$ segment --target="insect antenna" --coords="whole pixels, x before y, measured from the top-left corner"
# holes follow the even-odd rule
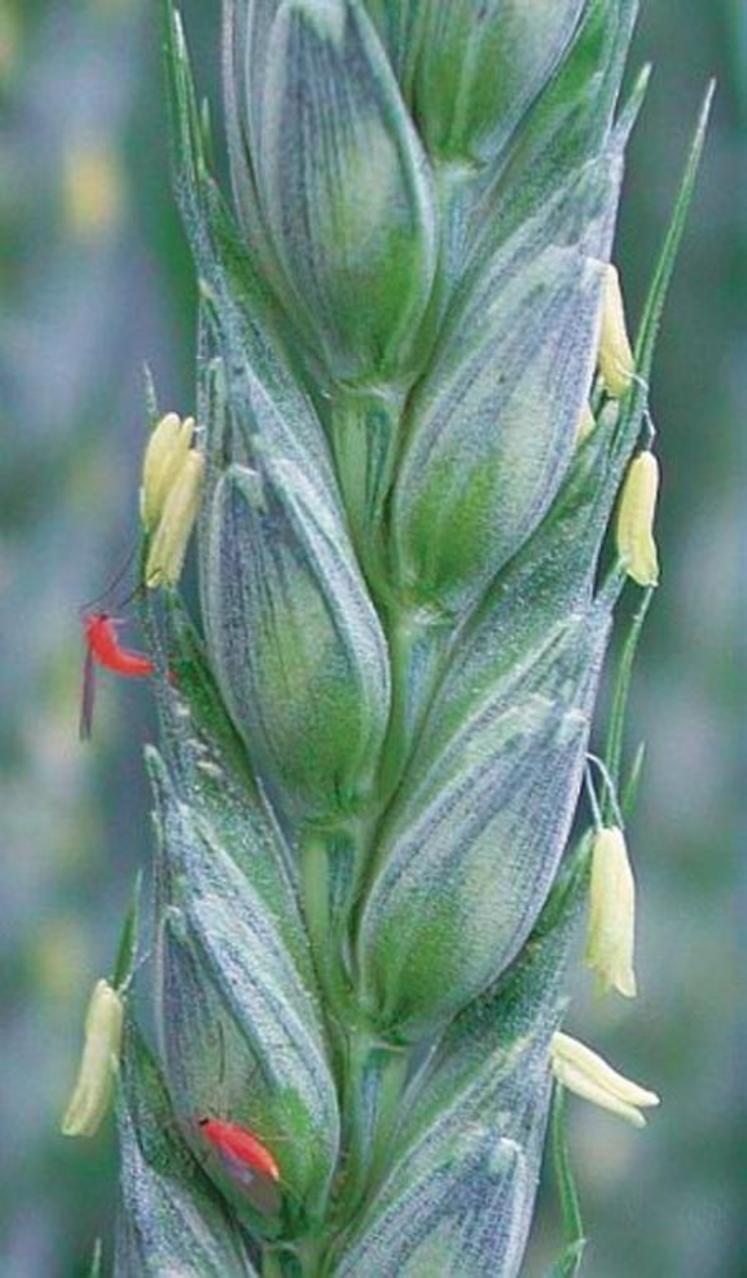
[[[144,583],[138,582],[128,594],[122,599],[117,601],[115,608],[117,612],[128,606],[134,600],[142,596],[144,592]]]
[[[114,591],[129,571],[139,547],[136,541],[131,547],[126,556],[104,590],[91,599],[80,605],[80,613],[86,613],[110,598]],[[139,584],[125,601],[117,606],[121,607],[135,597],[140,589]]]

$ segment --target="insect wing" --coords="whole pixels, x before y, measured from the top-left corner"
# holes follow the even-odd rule
[[[277,1176],[272,1174],[269,1168],[258,1167],[253,1159],[249,1162],[241,1149],[241,1142],[237,1140],[238,1133],[223,1125],[211,1124],[210,1141],[217,1156],[224,1169],[231,1179],[245,1191],[247,1198],[255,1208],[264,1215],[273,1216],[279,1213],[283,1198],[276,1183]]]
[[[215,1145],[217,1154],[231,1178],[248,1188],[252,1187],[258,1176],[257,1169],[249,1164],[234,1153],[230,1146],[224,1142]]]
[[[266,1176],[275,1181],[279,1180],[279,1170],[275,1161],[268,1149],[255,1137],[249,1132],[240,1128],[231,1131],[231,1151],[234,1156],[239,1158],[244,1162],[262,1175]]]

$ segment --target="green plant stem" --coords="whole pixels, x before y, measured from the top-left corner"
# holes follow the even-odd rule
[[[653,588],[648,588],[632,621],[621,654],[615,678],[609,728],[606,744],[604,761],[614,787],[614,795],[606,787],[602,807],[603,820],[607,825],[613,819],[615,798],[619,790],[624,732],[628,699],[636,653],[642,629],[654,593]]]
[[[272,1243],[265,1244],[262,1254],[262,1278],[317,1278],[323,1242],[316,1236],[300,1240],[293,1245]]]
[[[386,589],[386,576],[381,530],[384,504],[391,486],[397,452],[404,396],[396,389],[340,388],[336,394],[331,416],[331,436],[337,471],[355,547],[374,596],[379,598]]]
[[[565,1093],[561,1084],[556,1084],[554,1093],[551,1118],[553,1160],[564,1225],[567,1248],[568,1264],[561,1262],[561,1272],[564,1278],[575,1278],[579,1268],[585,1244],[585,1237],[579,1199],[572,1167],[566,1132]]]
[[[396,1124],[399,1104],[407,1075],[408,1059],[405,1049],[381,1041],[366,1026],[356,1026],[350,1030],[343,1114],[343,1137],[346,1149],[345,1183],[341,1201],[341,1212],[348,1218],[355,1213],[372,1186]]]
[[[415,617],[410,612],[392,612],[387,634],[390,657],[392,684],[392,699],[389,723],[385,746],[382,752],[382,767],[379,777],[379,789],[383,807],[396,789],[404,767],[412,737],[412,697],[409,677],[415,649],[421,638],[422,631]]]
[[[474,182],[475,170],[471,164],[461,161],[442,160],[434,166],[434,184],[439,211],[440,245],[437,270],[428,314],[424,326],[424,339],[432,343],[439,332],[443,315],[449,300],[450,282],[461,273],[464,261],[468,222],[474,198]]]
[[[328,842],[325,832],[312,829],[304,835],[301,845],[301,866],[303,903],[314,963],[319,981],[326,998],[332,1022],[336,1019],[347,1000],[342,964],[338,954],[336,930],[333,926],[330,904],[330,886]]]
[[[315,831],[311,831],[303,840],[302,857],[302,875],[305,913],[313,950],[318,959],[326,949],[330,920],[327,850],[324,837]]]
[[[262,1263],[262,1278],[284,1278],[284,1271],[281,1259],[276,1250],[265,1249],[263,1254]]]
[[[390,602],[385,617],[391,676],[391,704],[386,739],[381,754],[375,794],[369,814],[359,823],[355,848],[355,871],[350,893],[349,923],[354,917],[355,909],[364,899],[366,887],[375,875],[378,867],[377,851],[381,848],[387,817],[404,775],[414,745],[443,670],[443,658],[451,633],[447,625]]]

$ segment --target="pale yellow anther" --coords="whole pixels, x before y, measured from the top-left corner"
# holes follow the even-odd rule
[[[199,511],[200,497],[205,468],[204,456],[195,450],[189,450],[169,491],[158,526],[150,544],[145,573],[146,583],[149,588],[176,585],[180,577],[189,540]]]
[[[558,1032],[552,1036],[550,1047],[552,1071],[559,1083],[581,1097],[625,1119],[636,1127],[646,1126],[646,1120],[640,1109],[658,1105],[660,1100],[656,1093],[643,1088],[617,1072],[598,1054],[571,1036]]]
[[[175,413],[169,413],[162,418],[154,428],[146,447],[143,462],[140,502],[142,523],[148,533],[154,532],[162,516],[167,498],[192,444],[195,425],[194,419],[190,417],[183,420]]]
[[[586,402],[583,409],[577,425],[576,443],[580,444],[591,434],[595,427],[596,423],[596,419],[588,402]]]
[[[598,366],[607,393],[614,398],[621,398],[630,387],[635,371],[635,363],[627,332],[622,294],[618,272],[614,265],[608,264],[605,270]]]
[[[623,831],[617,827],[600,829],[595,838],[592,850],[591,877],[585,963],[596,975],[600,991],[605,992],[614,989],[626,997],[635,997],[637,991],[634,967],[635,905],[635,885]]]
[[[107,1111],[118,1066],[123,1026],[124,1006],[122,998],[103,978],[94,987],[86,1015],[84,1044],[76,1083],[61,1125],[63,1135],[91,1137],[96,1133]]]
[[[658,554],[653,532],[660,476],[658,463],[651,451],[642,451],[631,463],[624,482],[618,509],[616,532],[617,552],[629,576],[640,585],[646,587],[657,586],[659,578]]]

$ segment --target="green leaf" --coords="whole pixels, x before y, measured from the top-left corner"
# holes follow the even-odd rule
[[[142,871],[137,871],[130,905],[124,920],[112,981],[113,988],[119,992],[129,983],[134,973],[137,957],[140,911],[140,899],[142,883]]]
[[[670,222],[647,295],[635,345],[635,359],[637,378],[628,396],[624,414],[621,420],[616,453],[618,468],[623,471],[637,441],[649,397],[649,386],[659,329],[677,257],[682,240],[700,166],[715,89],[715,81],[710,81],[702,104]]]
[[[636,805],[646,752],[645,742],[641,742],[636,750],[628,776],[621,793],[621,806],[623,817],[626,821],[630,819]]]
[[[180,1136],[159,1071],[133,1024],[127,1026],[120,1073],[118,1119],[121,1156],[120,1201],[114,1272],[116,1278],[162,1278],[166,1274],[193,1275],[200,1278],[256,1278],[256,1272],[248,1258],[239,1230]]]
[[[716,85],[713,79],[709,84],[701,108],[671,220],[645,304],[635,348],[636,371],[645,383],[650,376],[657,337],[668,291],[682,239],[700,165]]]

